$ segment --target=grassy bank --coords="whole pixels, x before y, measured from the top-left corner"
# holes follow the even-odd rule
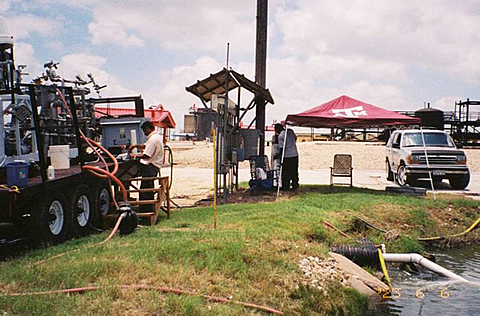
[[[100,290],[85,292],[81,294],[53,294],[37,296],[0,296],[0,311],[13,315],[244,315],[264,314],[258,310],[235,304],[214,303],[203,298],[203,294],[262,305],[295,315],[365,315],[367,310],[367,298],[334,282],[323,291],[302,284],[304,276],[298,266],[300,259],[309,256],[325,256],[329,246],[352,243],[356,238],[367,238],[376,243],[385,243],[388,251],[422,251],[424,246],[415,239],[420,236],[442,235],[463,231],[480,216],[479,202],[452,196],[441,196],[436,200],[384,194],[372,190],[320,187],[302,187],[300,192],[275,202],[218,206],[218,229],[212,229],[212,207],[179,210],[175,212],[170,220],[163,220],[154,227],[143,227],[129,236],[115,238],[102,246],[86,247],[104,240],[106,233],[92,236],[28,254],[0,265],[0,293],[32,292],[91,286],[101,286]],[[196,295],[178,295],[149,290],[119,289],[118,285],[144,285],[180,289]],[[365,228],[358,216],[389,232],[384,234],[376,230]],[[76,249],[81,249],[38,265],[32,264],[50,256]],[[352,237],[347,238],[324,225],[322,221],[328,221]],[[479,237],[478,230],[466,236],[472,239]]]

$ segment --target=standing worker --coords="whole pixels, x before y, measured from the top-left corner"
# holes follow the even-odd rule
[[[275,132],[278,136],[278,148],[277,157],[283,158],[280,156],[284,153],[281,176],[282,180],[281,191],[287,191],[291,185],[293,190],[297,190],[299,186],[298,165],[298,152],[296,142],[297,137],[293,130],[288,128],[285,130],[282,124],[277,123],[274,127],[275,128]],[[282,148],[286,145],[284,149]]]
[[[156,132],[153,124],[149,121],[145,121],[140,126],[147,137],[147,140],[145,144],[132,145],[128,148],[130,152],[136,148],[143,151],[139,154],[135,154],[131,153],[131,158],[140,159],[139,164],[139,172],[141,177],[156,177],[160,171],[163,163],[164,155],[164,150],[163,139],[160,133]],[[154,192],[140,192],[140,200],[154,200]],[[154,188],[154,180],[142,180],[140,189]],[[141,211],[146,212],[153,212],[153,205],[141,205]]]

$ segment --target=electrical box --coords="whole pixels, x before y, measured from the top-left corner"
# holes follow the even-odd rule
[[[223,108],[225,105],[225,95],[212,94],[211,99],[211,106],[212,110],[213,110],[220,113],[219,108]],[[234,102],[230,99],[228,99],[228,111],[231,115],[235,116],[237,112],[237,108],[235,102]]]
[[[103,131],[102,145],[113,154],[118,154],[122,153],[124,149],[128,149],[129,146],[133,144],[141,144],[145,143],[147,139],[140,127],[142,123],[149,119],[137,117],[129,117],[127,118],[103,118],[99,121]]]
[[[259,134],[257,130],[255,129],[240,129],[240,135],[242,136],[244,153],[244,159],[248,159],[253,155],[258,155],[259,138]]]

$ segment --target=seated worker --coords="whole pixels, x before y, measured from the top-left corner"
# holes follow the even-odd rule
[[[268,191],[272,190],[272,185],[270,181],[267,176],[267,173],[261,168],[256,168],[255,173],[255,179],[251,179],[249,182],[250,192],[253,196],[259,194],[264,191]]]
[[[143,151],[139,154],[130,154],[131,158],[139,159],[139,172],[141,177],[156,177],[160,171],[164,157],[164,150],[163,139],[160,133],[155,132],[155,129],[153,125],[150,121],[146,121],[140,126],[147,137],[147,140],[145,144],[131,145],[129,148],[130,153],[135,148]],[[154,200],[154,192],[140,192],[140,200]],[[154,188],[154,180],[142,180],[140,189]],[[153,205],[142,205],[139,211],[146,212],[153,212]]]

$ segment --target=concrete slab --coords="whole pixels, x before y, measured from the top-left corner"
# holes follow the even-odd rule
[[[378,294],[378,290],[385,291],[389,290],[388,286],[356,264],[347,258],[342,255],[333,252],[329,252],[329,255],[334,258],[337,262],[337,266],[344,271],[351,275],[349,281],[353,288],[357,289],[361,293],[366,295],[370,297],[374,300],[381,300],[381,296]]]

